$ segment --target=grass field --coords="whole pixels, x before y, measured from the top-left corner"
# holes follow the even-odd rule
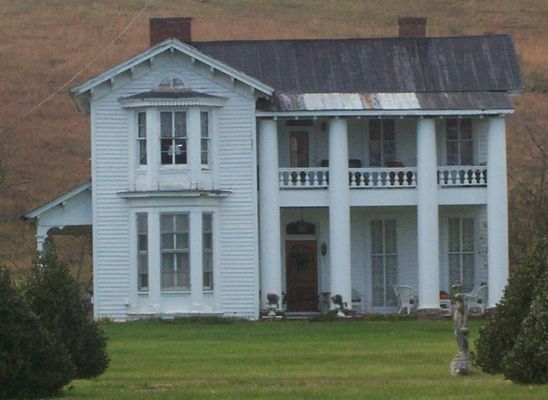
[[[97,380],[73,382],[73,388],[66,391],[66,398],[99,399],[246,399],[459,399],[548,399],[548,386],[522,386],[513,384],[498,376],[492,376],[477,372],[471,377],[452,377],[449,373],[449,363],[457,348],[452,337],[450,321],[436,322],[406,321],[365,321],[316,323],[307,322],[204,324],[145,321],[122,324],[106,324],[105,328],[110,338],[109,351],[112,360],[109,370]],[[476,337],[480,322],[472,323],[472,338]]]

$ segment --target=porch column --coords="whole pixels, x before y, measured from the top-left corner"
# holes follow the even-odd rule
[[[282,299],[282,270],[281,255],[279,183],[278,172],[279,168],[278,153],[278,140],[277,121],[273,119],[260,119],[259,124],[259,227],[260,240],[259,244],[260,258],[260,278],[261,308],[265,309],[267,304],[266,297],[270,292],[280,297],[280,307]]]
[[[36,234],[35,236],[36,238],[37,253],[42,254],[44,253],[46,249],[45,247],[47,238],[48,238],[48,232],[50,228],[49,226],[43,226],[39,225],[39,219],[37,223]]]
[[[192,210],[190,214],[189,228],[190,234],[190,274],[191,304],[191,311],[201,311],[203,303],[203,271],[202,254],[203,250],[202,245],[202,215],[201,211]]]
[[[427,118],[420,118],[417,124],[417,211],[418,237],[418,257],[419,309],[439,309],[439,224],[437,190],[437,157],[435,123],[433,119]]]
[[[488,235],[488,301],[489,307],[494,307],[500,300],[507,282],[509,262],[507,183],[505,125],[504,117],[495,117],[488,120],[487,188],[487,213]]]
[[[352,307],[351,288],[351,247],[349,186],[347,121],[342,118],[336,118],[329,121],[329,216],[330,268],[330,296],[341,295],[348,308]]]

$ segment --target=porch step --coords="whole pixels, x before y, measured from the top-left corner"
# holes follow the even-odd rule
[[[285,316],[285,319],[290,320],[306,320],[321,315],[320,312],[286,312],[284,316]]]

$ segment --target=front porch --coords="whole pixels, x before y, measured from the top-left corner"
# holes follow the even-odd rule
[[[398,299],[394,291],[394,286],[411,286],[420,297],[421,290],[450,292],[450,286],[460,281],[466,293],[482,283],[488,283],[486,206],[440,207],[438,283],[434,283],[434,289],[419,286],[417,227],[417,207],[352,207],[350,213],[351,227],[351,261],[350,276],[341,276],[346,273],[333,264],[330,257],[331,247],[329,229],[329,210],[323,207],[311,208],[282,208],[281,213],[281,285],[285,311],[291,313],[326,312],[330,307],[330,297],[333,293],[334,280],[347,279],[351,282],[351,304],[347,305],[359,313],[391,313],[399,311]],[[349,297],[342,296],[344,301],[349,302]]]

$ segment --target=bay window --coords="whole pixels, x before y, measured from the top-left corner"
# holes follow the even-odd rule
[[[145,213],[139,213],[136,215],[137,223],[137,257],[138,279],[138,292],[148,292],[149,285],[148,282],[148,215]]]
[[[188,214],[161,214],[160,219],[161,241],[160,239],[161,255],[161,289],[164,291],[190,290],[190,259],[189,236],[189,219]]]
[[[146,112],[139,112],[137,115],[138,134],[137,138],[138,144],[138,153],[139,165],[147,165],[147,143],[146,120]]]
[[[211,213],[203,213],[202,216],[202,239],[202,248],[203,254],[202,259],[203,267],[203,290],[213,290],[213,238],[212,215]]]
[[[200,114],[200,127],[201,125],[200,133],[201,137],[200,141],[201,151],[201,165],[206,167],[209,163],[210,133],[209,132],[209,113],[203,110]]]
[[[177,164],[187,164],[187,133],[186,112],[182,111],[170,112],[160,112],[160,123],[161,163],[162,165]]]

